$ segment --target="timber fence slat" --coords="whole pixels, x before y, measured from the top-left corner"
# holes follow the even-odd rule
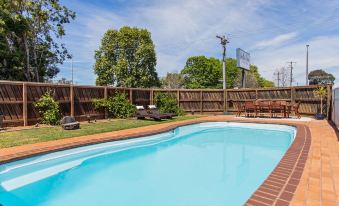
[[[48,90],[52,90],[55,100],[59,102],[61,113],[64,115],[73,115],[80,120],[85,120],[87,115],[96,118],[103,118],[107,117],[107,112],[94,110],[92,103],[93,99],[102,98],[108,98],[113,96],[117,93],[125,93],[132,104],[146,106],[150,104],[155,104],[155,98],[158,93],[166,93],[175,98],[178,104],[185,112],[204,113],[214,113],[233,112],[237,110],[235,102],[242,104],[246,101],[252,101],[257,99],[268,100],[276,100],[292,102],[300,102],[300,114],[313,115],[320,111],[320,99],[314,96],[314,91],[319,86],[303,86],[299,87],[244,89],[174,89],[120,88],[116,87],[68,85],[49,84],[45,83],[23,82],[0,81],[0,110],[4,116],[4,121],[5,125],[15,125],[34,124],[40,119],[39,114],[37,110],[34,106],[34,102],[38,101],[41,96]],[[331,98],[331,86],[327,86],[328,95],[324,100],[323,110],[329,115]],[[26,97],[24,97],[24,84],[26,88]],[[28,105],[25,108],[24,104]]]

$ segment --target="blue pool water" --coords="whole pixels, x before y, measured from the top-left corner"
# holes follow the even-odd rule
[[[156,135],[134,139],[98,144],[49,154],[6,164],[0,166],[0,203],[6,206],[109,206],[115,205],[120,206],[207,206],[242,205],[261,184],[276,166],[294,139],[295,131],[293,127],[279,125],[239,123],[213,122],[180,127],[172,131]]]

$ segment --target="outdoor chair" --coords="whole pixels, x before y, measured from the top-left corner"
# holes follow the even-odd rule
[[[157,109],[155,105],[148,105],[149,113],[155,115],[161,116],[165,118],[170,119],[175,116],[177,116],[176,114],[172,113],[162,113]]]
[[[271,115],[270,102],[268,101],[264,101],[260,100],[259,102],[258,100],[258,110],[259,116],[265,116],[265,114],[269,114],[271,117],[272,113]]]
[[[298,103],[293,104],[291,107],[292,112],[294,112],[294,115],[298,117],[296,118],[299,118],[300,120],[301,116],[299,112],[300,102],[296,102]]]
[[[143,106],[136,106],[136,110],[137,109],[135,113],[135,117],[137,117],[137,119],[145,119],[146,117],[151,118],[158,121],[162,119],[167,119],[168,117],[168,116],[160,114],[149,113],[147,110],[145,110]]]
[[[257,116],[257,108],[254,102],[252,101],[248,101],[244,103],[244,107],[245,113],[247,117],[251,116],[251,115],[255,117]]]
[[[270,104],[271,115],[271,119],[273,117],[277,117],[277,114],[280,114],[282,118],[283,116],[284,118],[284,106],[281,101],[272,101]]]
[[[136,106],[135,118],[136,117],[138,119],[144,119],[149,116],[148,112],[145,110],[143,106]]]
[[[77,121],[76,121],[74,117],[70,116],[66,116],[64,117],[63,117],[60,123],[63,129],[66,130],[70,130],[79,129],[80,127],[80,123]]]
[[[241,102],[238,102],[234,103],[234,104],[237,111],[236,112],[236,116],[239,117],[240,117],[243,112],[245,112],[244,107]]]

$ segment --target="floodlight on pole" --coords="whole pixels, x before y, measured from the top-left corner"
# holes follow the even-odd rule
[[[222,59],[223,65],[223,89],[226,89],[227,88],[226,79],[226,49],[227,43],[229,43],[228,39],[224,36],[226,35],[220,36],[217,35],[216,37],[219,39],[220,39],[220,44],[222,45],[223,49]]]

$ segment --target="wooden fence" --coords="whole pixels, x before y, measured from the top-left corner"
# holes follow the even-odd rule
[[[319,111],[320,107],[320,99],[315,97],[314,91],[318,86],[260,89],[229,89],[225,90],[219,89],[208,89],[198,90],[184,89],[176,90],[154,89],[128,88],[121,88],[98,86],[61,85],[40,83],[25,82],[0,81],[0,111],[4,116],[4,122],[6,126],[29,125],[36,123],[39,119],[39,113],[33,105],[48,89],[54,91],[54,97],[59,103],[62,114],[75,116],[79,120],[85,120],[88,114],[93,118],[100,119],[105,118],[105,113],[101,112],[95,111],[92,104],[93,98],[106,98],[112,96],[117,92],[122,92],[126,93],[131,102],[136,105],[148,105],[154,103],[154,98],[156,94],[165,92],[176,98],[178,103],[186,112],[193,113],[215,113],[232,112],[236,111],[235,102],[243,103],[246,101],[252,101],[257,99],[270,100],[284,100],[290,102],[301,102],[300,112],[305,115],[313,115]],[[331,91],[331,86],[327,86],[328,94],[323,106],[328,115],[330,111]]]

